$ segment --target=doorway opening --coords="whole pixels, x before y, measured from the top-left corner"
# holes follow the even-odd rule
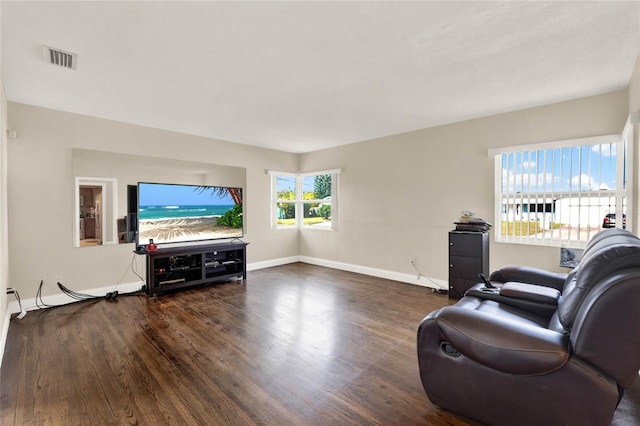
[[[74,247],[87,247],[114,244],[118,244],[117,223],[117,180],[105,178],[88,178],[76,177],[75,187],[74,230]]]
[[[104,213],[102,209],[102,198],[103,190],[102,186],[79,185],[79,204],[80,208],[79,229],[79,240],[81,247],[102,245],[102,220]]]

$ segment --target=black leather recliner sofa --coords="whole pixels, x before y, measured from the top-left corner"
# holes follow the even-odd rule
[[[436,405],[475,420],[492,425],[609,425],[625,389],[631,385],[640,368],[640,239],[625,230],[613,228],[596,233],[587,246],[580,265],[569,274],[557,274],[531,268],[508,266],[493,273],[490,278],[493,289],[481,284],[472,287],[458,303],[430,313],[419,325],[417,336],[418,356],[421,379],[428,397]]]

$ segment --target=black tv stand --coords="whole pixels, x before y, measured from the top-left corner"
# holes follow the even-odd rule
[[[211,283],[227,281],[236,278],[246,279],[246,248],[248,244],[241,241],[232,241],[234,242],[164,248],[140,253],[146,255],[147,277],[147,295],[154,296],[160,293]]]

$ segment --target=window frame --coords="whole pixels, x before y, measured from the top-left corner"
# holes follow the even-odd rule
[[[631,174],[633,169],[633,145],[629,135],[629,126],[625,126],[625,131],[621,134],[614,134],[550,142],[489,149],[488,154],[494,158],[494,187],[495,191],[494,200],[494,221],[496,228],[494,238],[496,242],[563,247],[584,247],[586,243],[585,239],[580,239],[580,232],[563,237],[544,236],[533,238],[506,234],[502,234],[503,212],[503,198],[513,196],[518,193],[506,191],[503,195],[503,155],[515,155],[526,152],[554,150],[606,144],[616,144],[616,163],[615,167],[616,181],[616,188],[605,191],[615,199],[615,212],[617,217],[623,217],[623,207],[627,218],[626,226],[629,230],[632,225],[631,221],[633,205],[632,195],[633,191],[632,185],[633,181]],[[521,202],[526,198],[537,198],[536,203],[540,200],[555,202],[552,198],[546,198],[549,194],[553,195],[554,191],[545,190],[541,192],[520,192]],[[591,190],[586,192],[585,197],[607,197],[604,191]],[[568,194],[578,194],[579,201],[582,192],[569,190]],[[561,175],[562,170],[558,171],[554,166],[553,176]],[[615,227],[622,227],[622,221],[617,221]],[[554,194],[566,192],[559,190]]]
[[[300,213],[298,204],[299,194],[299,188],[298,175],[297,173],[269,171],[267,172],[271,177],[271,200],[270,204],[271,206],[270,211],[271,223],[272,229],[295,229],[299,228],[299,213]],[[293,177],[296,181],[296,186],[294,192],[295,196],[294,200],[287,200],[278,198],[278,186],[277,182],[279,177]],[[295,220],[293,225],[284,225],[278,224],[278,210],[279,212],[278,203],[289,203],[294,204],[294,208]]]
[[[328,170],[324,171],[300,173],[299,178],[299,186],[301,194],[299,198],[300,202],[301,216],[301,228],[312,229],[337,230],[338,218],[338,200],[337,193],[339,174],[336,170]],[[324,175],[331,175],[331,199],[329,203],[327,203],[325,199],[304,199],[304,189],[303,185],[305,177],[318,176],[322,176]],[[331,221],[329,226],[305,225],[304,223],[304,219],[305,204],[317,204],[331,204]]]
[[[279,230],[286,229],[309,229],[330,230],[334,231],[338,229],[338,194],[340,169],[331,169],[308,172],[300,172],[296,173],[268,170],[267,172],[271,177],[271,196],[270,221],[273,229]],[[323,200],[304,200],[303,185],[304,178],[312,176],[319,176],[321,175],[331,175],[331,221],[329,226],[307,225],[304,224],[304,205],[312,203],[321,203],[330,204]],[[296,192],[295,200],[282,200],[278,198],[278,188],[277,186],[278,178],[283,176],[296,178]],[[278,203],[287,202],[295,203],[295,225],[284,225],[278,224]]]

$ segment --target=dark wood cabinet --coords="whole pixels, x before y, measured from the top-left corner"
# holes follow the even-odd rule
[[[477,274],[482,273],[488,277],[489,273],[489,232],[477,232],[451,231],[449,234],[449,298],[453,298],[457,299],[461,298],[468,289],[481,281]]]
[[[228,281],[234,278],[246,279],[246,249],[247,243],[241,242],[225,243],[182,247],[160,248],[155,251],[146,252],[147,277],[147,294],[151,296],[164,292],[210,283]]]

